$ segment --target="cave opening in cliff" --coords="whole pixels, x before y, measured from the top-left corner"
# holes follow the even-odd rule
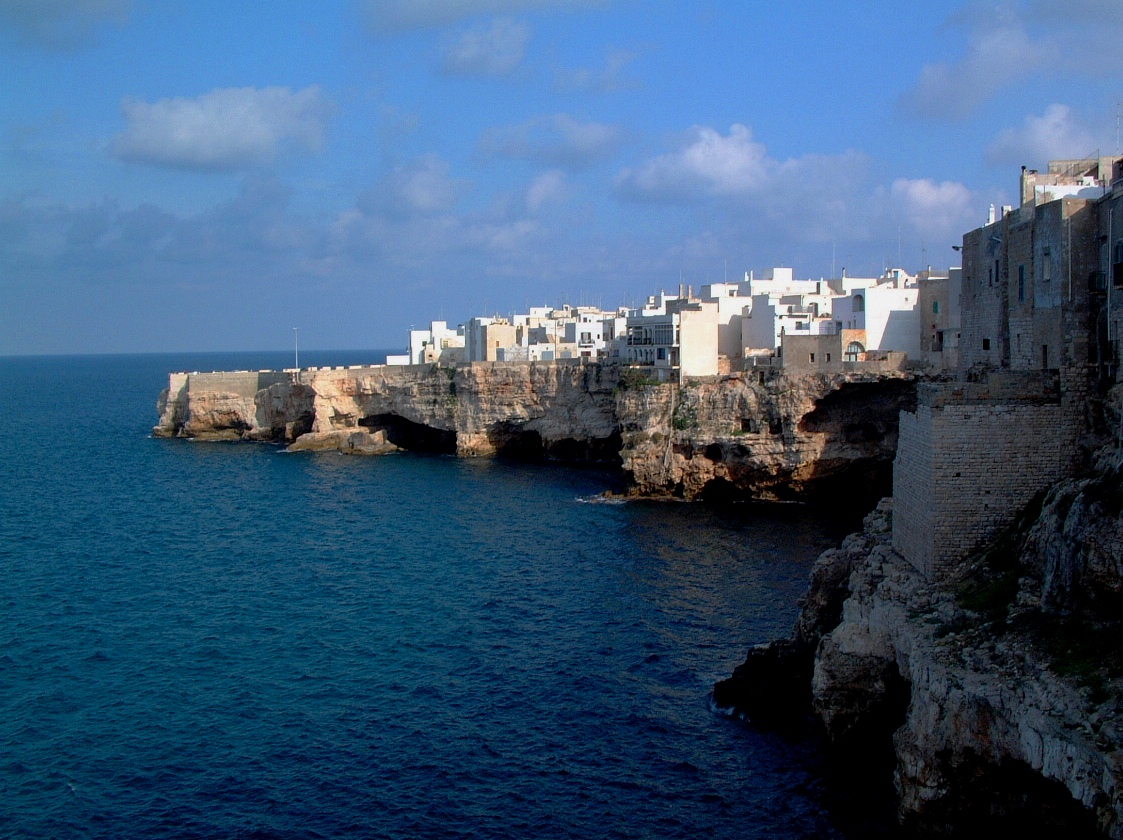
[[[919,813],[909,814],[904,827],[919,834],[935,833],[932,829],[950,833],[970,830],[978,836],[1000,836],[1107,838],[1097,824],[1095,812],[1080,803],[1062,782],[1047,778],[1024,762],[1007,759],[994,763],[970,750],[955,757],[945,752],[937,754],[946,773],[948,794],[928,803]]]
[[[545,459],[545,448],[540,432],[525,429],[520,423],[498,423],[488,431],[488,438],[495,451],[497,457],[517,461],[540,461]]]
[[[903,676],[894,661],[862,676],[863,689],[846,694],[855,705],[838,718],[847,722],[843,729],[831,731],[833,745],[828,762],[828,781],[827,802],[836,819],[855,837],[882,833],[879,828],[895,821],[897,797],[894,778],[897,762],[894,733],[904,725],[912,697],[911,683]]]
[[[568,438],[556,440],[545,440],[538,431],[526,429],[521,423],[498,423],[488,433],[489,441],[495,449],[498,458],[527,462],[556,461],[575,464],[590,463],[608,463],[617,465],[621,463],[619,454],[622,444],[620,436],[617,432],[606,438]]]
[[[383,430],[387,441],[405,450],[443,454],[456,454],[456,432],[433,428],[393,414],[380,414],[360,419],[357,424],[372,431]]]

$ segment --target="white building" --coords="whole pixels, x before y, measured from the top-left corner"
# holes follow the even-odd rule
[[[644,307],[632,311],[627,320],[627,331],[620,341],[620,360],[628,364],[650,365],[658,369],[676,369],[684,376],[713,376],[718,374],[719,311],[718,304],[712,301],[692,300],[688,297],[668,297],[661,293],[659,297],[649,298]]]
[[[776,352],[782,343],[781,337],[828,335],[854,331],[848,338],[846,357],[852,361],[869,350],[904,352],[913,359],[921,358],[920,335],[919,291],[916,278],[899,269],[890,269],[882,278],[859,278],[843,277],[825,281],[795,281],[785,272],[781,277],[751,282],[754,290],[751,308],[742,321],[743,352],[750,355]],[[757,288],[770,291],[756,293]]]
[[[465,335],[463,326],[450,330],[446,321],[434,321],[427,330],[409,330],[409,354],[387,356],[387,364],[392,365],[427,364],[437,363],[446,364],[453,364],[464,359]]]
[[[714,283],[701,286],[700,298],[703,302],[717,304],[718,355],[730,358],[740,358],[742,351],[742,321],[751,307],[750,283],[746,281],[733,283]]]

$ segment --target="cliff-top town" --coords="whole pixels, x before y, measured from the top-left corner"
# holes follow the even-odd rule
[[[1051,161],[1046,172],[1022,169],[1020,207],[992,208],[987,224],[964,236],[963,266],[935,272],[930,266],[914,276],[897,267],[876,278],[842,277],[797,280],[793,268],[775,268],[756,278],[751,272],[738,282],[713,283],[650,295],[640,307],[605,310],[586,306],[533,307],[525,314],[477,316],[452,329],[443,320],[409,333],[409,352],[387,358],[394,365],[496,361],[543,361],[571,359],[649,366],[659,378],[713,376],[750,367],[779,367],[828,372],[871,362],[899,365],[906,360],[948,372],[980,363],[1019,369],[1053,369],[1093,361],[1104,375],[1118,363],[1115,336],[1123,305],[1112,291],[1123,287],[1123,224],[1114,222],[1123,184],[1120,157]],[[1095,307],[1101,322],[1098,332],[1076,322],[1068,313]]]

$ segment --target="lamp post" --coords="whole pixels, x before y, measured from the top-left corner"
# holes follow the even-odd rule
[[[294,327],[294,367],[296,370],[296,377],[298,384],[300,380],[299,353],[299,328]]]

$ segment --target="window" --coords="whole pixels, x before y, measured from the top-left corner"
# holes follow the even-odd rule
[[[863,295],[857,294],[853,296],[853,312],[864,312],[864,300]]]
[[[1046,248],[1043,253],[1042,266],[1042,278],[1043,282],[1050,282],[1052,278],[1052,263],[1050,250]]]
[[[1024,264],[1018,266],[1018,298],[1019,302],[1025,302],[1025,268]]]
[[[830,352],[826,353],[826,359],[825,359],[828,363],[832,361],[832,357]]]
[[[844,357],[846,361],[859,361],[861,356],[865,351],[863,346],[860,342],[853,341],[848,344],[845,353]]]
[[[989,338],[983,338],[982,341],[982,349],[989,352],[991,343]]]
[[[1042,369],[1048,369],[1049,365],[1048,344],[1042,346]]]
[[[814,353],[810,353],[809,356],[809,362],[813,364],[816,360],[816,354]]]
[[[933,314],[938,315],[940,312],[940,303],[938,300],[934,300],[932,306],[932,310]]]

